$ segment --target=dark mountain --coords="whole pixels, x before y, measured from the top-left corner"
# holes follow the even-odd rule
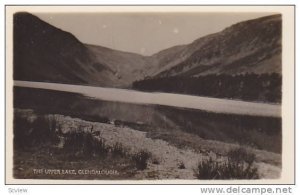
[[[184,76],[195,76],[211,74],[233,74],[254,73],[258,74],[267,73],[281,73],[281,25],[281,15],[274,15],[238,23],[229,27],[218,33],[212,34],[201,38],[188,45],[180,47],[179,52],[177,48],[175,54],[178,58],[174,58],[166,63],[162,61],[160,63],[164,65],[160,71],[156,73],[155,77]]]
[[[13,49],[14,79],[18,80],[41,81],[78,84],[107,85],[116,85],[118,80],[113,71],[107,65],[99,63],[96,56],[83,44],[75,37],[70,33],[64,31],[52,26],[36,17],[28,13],[17,13],[14,15],[13,28]]]

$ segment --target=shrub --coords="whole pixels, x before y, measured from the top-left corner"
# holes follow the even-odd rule
[[[233,150],[232,150],[228,152],[228,157],[230,161],[238,163],[242,163],[244,162],[251,166],[255,160],[256,157],[255,154],[248,152],[245,148],[241,147],[238,148]]]
[[[160,163],[158,159],[156,158],[155,157],[152,161],[153,164],[159,165]]]
[[[143,170],[147,168],[147,162],[150,157],[151,157],[151,154],[147,151],[141,150],[143,151],[137,152],[139,153],[134,154],[132,158],[136,165],[136,168],[139,170]]]
[[[178,165],[178,168],[181,169],[185,169],[186,168],[184,163],[182,162],[181,161]]]
[[[32,144],[31,143],[31,142],[29,134],[30,133],[31,125],[29,121],[26,118],[16,115],[14,117],[13,124],[14,122],[13,128],[13,132],[14,136],[13,141],[15,149],[16,148],[24,148]]]
[[[105,144],[105,140],[102,138],[98,139],[94,137],[92,137],[92,139],[91,139],[93,144],[92,145],[93,149],[92,149],[94,157],[95,156],[102,157],[106,157],[109,151],[109,147]]]
[[[114,144],[111,148],[111,150],[112,156],[117,157],[117,156],[122,157],[124,157],[127,153],[126,149],[124,147],[121,143],[118,142]]]
[[[53,117],[38,116],[33,122],[32,125],[33,128],[32,131],[30,135],[34,142],[34,144],[41,144],[52,143],[56,143],[60,140],[59,139],[55,131],[56,131],[56,129],[57,123],[55,118]]]
[[[14,145],[17,147],[25,148],[39,145],[43,145],[47,144],[56,143],[60,140],[59,139],[55,131],[56,129],[57,123],[55,118],[46,117],[42,116],[38,116],[33,122],[28,121],[27,118],[16,115],[15,114],[14,121]]]
[[[210,159],[211,160],[204,161],[199,163],[197,168],[195,172],[196,177],[199,179],[258,179],[259,177],[257,172],[257,168],[255,168],[251,166],[244,166],[244,164],[232,162],[229,161],[224,163],[217,162]]]
[[[255,155],[247,151],[243,148],[238,148],[228,152],[228,158],[227,162],[218,162],[214,161],[210,158],[209,160],[203,161],[199,163],[197,169],[195,170],[195,174],[198,179],[258,179],[259,177],[257,170],[258,169],[252,165],[255,160]]]
[[[195,174],[198,179],[216,179],[219,175],[217,164],[216,162],[212,161],[211,157],[208,161],[203,161],[199,163],[197,169],[195,170]]]

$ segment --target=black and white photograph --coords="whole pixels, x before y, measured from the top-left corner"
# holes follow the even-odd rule
[[[293,76],[289,74],[294,67],[293,60],[283,54],[295,52],[285,39],[286,32],[294,28],[283,28],[293,20],[278,7],[254,10],[255,6],[227,7],[223,10],[201,8],[188,10],[178,7],[173,10],[162,7],[140,10],[136,7],[116,10],[109,7],[90,9],[79,7],[57,9],[45,6],[41,9],[24,6],[7,12],[9,54],[11,61],[5,67],[11,70],[7,77],[11,79],[10,96],[11,128],[6,129],[10,163],[6,170],[12,181],[22,183],[26,181],[63,181],[132,182],[147,181],[151,182],[190,183],[233,181],[244,183],[265,181],[277,183],[288,174],[292,178],[293,160],[294,151],[288,145],[293,144],[293,129],[287,126],[293,123],[293,116],[285,102],[293,103],[292,91],[285,87]],[[293,12],[293,7],[286,6],[286,10]]]

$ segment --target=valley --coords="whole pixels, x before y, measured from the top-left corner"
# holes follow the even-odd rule
[[[17,12],[13,18],[13,114],[14,177],[18,179],[88,179],[111,180],[162,180],[183,179],[187,180],[222,179],[280,179],[282,164],[282,44],[282,19],[280,13],[240,22],[232,25],[220,31],[200,37],[191,42],[166,48],[148,56],[85,43],[71,33],[58,28],[27,12]],[[68,169],[70,174],[36,174],[35,170],[45,170],[61,173]],[[99,37],[102,32],[104,25],[99,30]],[[89,174],[94,171],[99,174]],[[109,172],[115,174],[101,174]],[[87,174],[78,174],[83,171]]]

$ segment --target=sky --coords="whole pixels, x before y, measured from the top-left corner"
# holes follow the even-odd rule
[[[272,15],[272,13],[167,13],[80,13],[32,13],[41,19],[54,26],[71,33],[78,38],[81,42],[96,45],[98,45],[118,50],[136,53],[147,56],[176,45],[188,44],[199,38],[209,34],[218,32],[231,25],[246,20],[258,18],[263,16]]]

